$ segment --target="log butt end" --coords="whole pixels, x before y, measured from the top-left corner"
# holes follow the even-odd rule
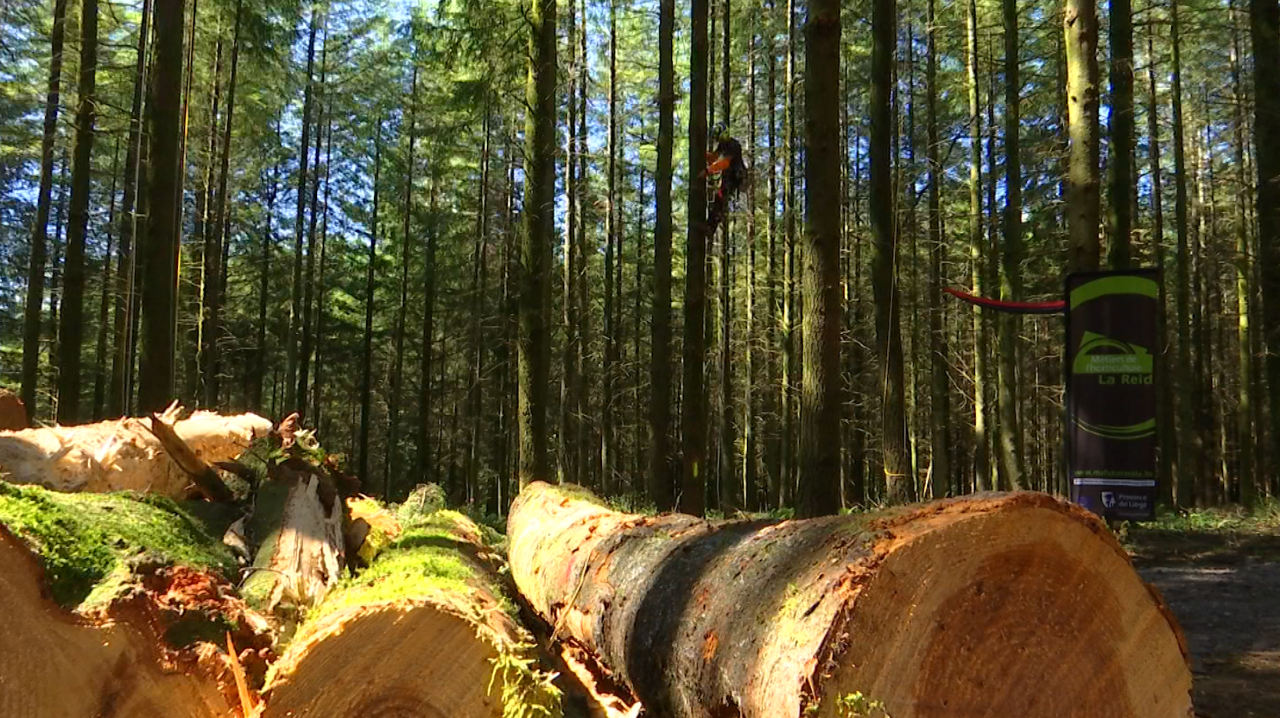
[[[274,666],[264,718],[284,717],[358,718],[364,716],[446,718],[486,718],[502,716],[500,684],[490,696],[489,681],[498,652],[493,645],[478,634],[476,624],[425,602],[414,601],[357,606],[324,616],[291,646],[287,654]]]
[[[820,686],[819,716],[840,716],[841,704],[857,693],[884,703],[884,712],[896,718],[994,717],[1051,718],[1189,718],[1191,679],[1182,632],[1158,596],[1140,580],[1123,551],[1093,518],[1059,502],[1014,497],[980,510],[953,516],[927,516],[906,524],[881,546],[883,559],[858,587],[828,640],[828,658],[817,672]]]
[[[4,606],[0,627],[0,715],[51,718],[77,718],[97,716],[224,718],[234,714],[214,677],[205,675],[201,669],[174,663],[157,648],[158,639],[145,627],[108,619],[100,624],[57,607],[49,598],[44,573],[37,559],[22,543],[0,527],[0,606]]]

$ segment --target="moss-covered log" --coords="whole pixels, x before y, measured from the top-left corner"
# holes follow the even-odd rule
[[[1190,674],[1180,629],[1157,595],[1140,581],[1122,548],[1090,513],[1038,494],[982,495],[879,513],[794,521],[709,522],[683,515],[647,517],[612,512],[581,489],[536,483],[523,490],[512,507],[508,527],[511,573],[521,593],[560,637],[584,649],[637,695],[650,714],[669,718],[848,716],[858,703],[880,702],[893,718],[1107,716],[1113,718],[1186,718],[1191,715]]]
[[[67,494],[0,483],[0,670],[0,715],[49,718],[138,717],[226,718],[238,703],[227,657],[219,648],[231,632],[248,668],[260,681],[269,655],[263,621],[234,596],[235,561],[228,550],[197,519],[166,498],[124,494]]]
[[[38,485],[65,492],[105,492],[127,490],[153,493],[175,498],[185,498],[193,493],[193,479],[165,450],[150,428],[151,419],[125,419],[71,427],[49,427],[16,431],[0,431],[0,478],[13,483]],[[271,430],[271,422],[257,415],[224,416],[207,412],[196,412],[186,419],[176,419],[179,409],[174,406],[161,417],[199,458],[209,464],[236,459],[257,438],[264,436]]]
[[[480,718],[558,715],[558,697],[547,676],[535,670],[527,636],[516,621],[514,607],[504,593],[498,571],[502,560],[478,526],[458,513],[442,511],[404,521],[402,533],[383,550],[361,574],[336,588],[309,618],[269,677],[265,717],[356,718],[366,716],[424,716],[428,718]]]

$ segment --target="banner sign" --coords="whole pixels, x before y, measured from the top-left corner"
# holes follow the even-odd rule
[[[1066,282],[1067,311],[1066,335],[1067,465],[1072,501],[1108,519],[1154,520],[1157,494],[1157,422],[1163,420],[1156,413],[1155,353],[1158,349],[1157,323],[1161,309],[1159,275],[1156,270],[1071,274]]]

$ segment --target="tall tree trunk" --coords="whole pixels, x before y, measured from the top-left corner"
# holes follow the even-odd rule
[[[491,111],[486,98],[482,129],[482,142],[480,162],[480,186],[479,190],[472,292],[471,319],[471,371],[468,390],[468,414],[471,421],[467,463],[468,498],[473,501],[477,497],[480,456],[480,431],[483,399],[484,325],[484,296],[487,291],[487,246]]]
[[[148,379],[139,387],[139,408],[143,411],[161,411],[170,403],[174,393],[174,337],[173,308],[175,297],[175,254],[180,241],[174,225],[178,198],[173,189],[181,180],[178,174],[178,134],[180,127],[181,70],[184,4],[179,2],[160,2],[155,9],[155,58],[149,106],[148,200],[145,280],[143,284],[142,309],[144,349],[140,374]]]
[[[943,498],[952,484],[953,471],[951,459],[950,424],[950,382],[948,374],[948,358],[942,301],[944,240],[941,201],[942,168],[939,153],[937,56],[936,41],[936,0],[928,0],[927,99],[927,159],[928,163],[930,255],[929,303],[931,423],[932,498]]]
[[[422,331],[421,366],[419,431],[418,436],[418,457],[417,474],[423,483],[436,480],[437,464],[430,460],[429,440],[431,413],[433,405],[432,364],[434,360],[434,323],[435,316],[437,248],[440,233],[438,214],[439,180],[434,173],[430,179],[428,213],[430,220],[424,264],[424,321]]]
[[[736,429],[734,425],[734,409],[732,331],[733,312],[732,301],[732,221],[726,207],[720,253],[720,392],[719,467],[717,475],[719,486],[719,507],[726,513],[732,508],[742,508],[742,498],[734,480]],[[732,127],[731,16],[731,0],[723,0],[722,103],[723,121],[726,127]]]
[[[190,107],[194,77],[194,67],[197,26],[199,21],[198,0],[192,0],[191,19],[187,33],[186,58],[185,65],[186,71],[181,110],[181,124],[178,151],[178,176],[185,182],[187,175],[187,148],[189,131]],[[213,151],[216,135],[216,120],[217,112],[214,111],[210,123],[209,153],[205,173],[205,195],[197,194],[197,203],[198,209],[196,218],[197,232],[195,244],[200,245],[200,228],[205,221],[209,203],[201,198],[209,195],[209,174],[213,159]],[[179,184],[174,190],[176,196],[177,210],[175,217],[175,231],[180,234],[184,209],[183,185]],[[221,37],[221,17],[217,22],[217,59],[214,66],[220,68],[222,46]],[[194,381],[199,380],[197,363],[196,370],[191,372]],[[197,313],[197,323],[203,321],[203,313]],[[215,78],[220,77],[220,69],[214,73]],[[194,363],[199,357],[193,356],[189,359]],[[199,344],[194,349],[198,352]]]
[[[209,407],[217,407],[219,390],[221,323],[221,309],[223,290],[221,276],[226,268],[217,260],[205,264],[213,270],[206,278],[206,288],[204,304],[206,319],[203,335],[204,345],[201,349],[202,374],[205,378],[204,404]],[[217,196],[212,229],[205,230],[215,239],[211,246],[217,249],[218,259],[226,248],[220,246],[216,238],[228,233],[228,182],[237,78],[240,32],[242,16],[242,0],[237,0],[236,6],[227,94],[227,103],[223,134],[221,164],[219,171]]]
[[[317,300],[315,338],[315,378],[312,389],[314,395],[312,400],[314,409],[312,420],[314,426],[323,434],[322,418],[324,382],[322,361],[326,334],[326,302],[328,295],[325,277],[326,269],[325,263],[328,231],[333,130],[332,109],[333,101],[330,95],[324,114],[326,119],[325,130],[326,142],[324,170],[324,198],[322,204],[323,217],[320,233],[320,254],[317,280],[316,284]],[[224,260],[224,273],[227,264]]]
[[[256,340],[251,364],[249,385],[251,410],[257,413],[263,413],[263,389],[267,348],[267,338],[268,308],[271,285],[271,261],[275,248],[275,241],[272,225],[278,190],[280,169],[278,160],[273,164],[270,187],[266,199],[267,210],[264,214],[265,225],[261,242],[261,248],[258,296],[258,319],[256,327]],[[279,120],[276,124],[277,141],[279,138]]]
[[[47,230],[52,194],[54,155],[54,144],[56,137],[67,0],[55,0],[51,38],[51,57],[43,126],[40,180],[37,198],[36,218],[32,230],[24,312],[23,363],[20,395],[33,419],[37,413],[37,398],[45,276],[48,236]],[[143,22],[145,27],[146,16],[144,11]]]
[[[303,243],[307,202],[306,197],[310,145],[311,115],[313,104],[313,80],[315,43],[319,27],[319,4],[312,6],[307,53],[306,82],[301,120],[301,134],[298,159],[299,165],[297,182],[294,233],[294,258],[292,292],[286,341],[286,382],[284,402],[290,411],[296,406],[296,384],[300,333],[302,329],[303,315]]]
[[[765,23],[767,38],[765,45],[768,74],[766,96],[768,112],[768,206],[766,231],[768,236],[767,278],[770,319],[767,344],[773,348],[783,343],[784,311],[778,267],[778,228],[777,224],[778,180],[777,166],[778,158],[776,24],[776,0],[768,0]],[[782,387],[777,393],[778,402],[770,401],[767,412],[770,417],[768,434],[768,485],[766,493],[766,506],[772,506],[779,501],[782,489],[782,455],[784,440],[783,422],[780,417],[785,389],[782,376],[783,366],[776,353],[768,354],[768,376],[771,384]]]
[[[1017,0],[1003,0],[1005,99],[1005,191],[1002,297],[1008,301],[1019,301],[1022,296],[1021,264],[1022,252],[1022,186],[1020,144],[1020,102],[1022,87],[1020,76],[1018,9]],[[1019,415],[1018,369],[1020,365],[1021,348],[1017,315],[1005,314],[1000,317],[1000,341],[998,369],[998,393],[1000,456],[1002,471],[1012,489],[1021,490],[1026,488],[1022,424]]]
[[[967,38],[966,65],[968,85],[970,156],[969,191],[969,245],[973,294],[982,296],[985,288],[984,255],[982,227],[982,118],[980,112],[980,93],[978,83],[978,60],[977,9],[976,0],[969,0],[966,4]],[[976,307],[972,311],[974,343],[973,374],[974,416],[974,488],[980,491],[988,489],[987,482],[991,472],[988,451],[986,393],[985,379],[987,371],[988,339],[980,309]]]
[[[892,0],[873,0],[872,19],[873,38],[870,104],[871,120],[870,159],[871,229],[874,246],[872,264],[876,318],[877,350],[881,365],[882,439],[883,469],[887,501],[894,503],[905,503],[915,500],[915,484],[910,472],[910,461],[905,414],[903,353],[899,315],[900,297],[896,276],[897,239],[893,219],[893,182],[890,153],[893,131],[890,104],[896,35],[895,7]]]
[[[649,435],[650,449],[648,475],[648,494],[661,512],[674,507],[672,479],[669,472],[669,444],[671,404],[671,329],[672,201],[671,194],[674,134],[674,104],[675,96],[673,46],[675,0],[659,0],[659,68],[657,161],[655,179],[655,220],[650,374],[651,388],[649,419],[650,429]]]
[[[50,313],[48,331],[52,338],[49,351],[51,368],[53,376],[50,382],[53,396],[53,408],[56,415],[57,358],[60,354],[60,316],[59,312],[62,304],[60,293],[63,285],[64,231],[69,192],[68,171],[70,164],[65,148],[59,161],[59,177],[57,183],[57,201],[54,209],[55,217],[55,229],[52,241],[52,257],[50,277]]]
[[[707,200],[706,182],[699,176],[706,163],[704,155],[707,140],[708,66],[708,0],[692,0],[692,20],[690,40],[690,86],[688,132],[688,164],[691,177],[688,186],[688,236],[686,254],[686,278],[684,308],[684,335],[682,421],[683,475],[677,510],[698,517],[705,512],[706,451],[705,392],[704,379],[706,355],[706,253],[708,240],[706,208]]]
[[[796,449],[792,385],[798,372],[794,330],[796,318],[795,299],[796,249],[795,226],[795,167],[796,163],[795,104],[796,85],[795,50],[797,44],[795,0],[787,0],[787,42],[784,170],[785,197],[784,222],[785,241],[782,328],[783,351],[785,358],[780,382],[782,423],[779,506],[792,506],[796,475],[794,459]]]
[[[988,44],[988,90],[986,94],[986,152],[988,181],[986,185],[986,221],[987,241],[983,284],[994,292],[1001,282],[999,234],[1001,224],[996,191],[998,173],[996,139],[998,130],[995,113],[998,79],[996,68],[994,42]],[[983,313],[982,319],[985,334],[997,340],[986,342],[987,354],[984,361],[985,374],[983,384],[985,390],[984,405],[987,411],[986,423],[989,428],[987,452],[991,469],[990,485],[997,490],[1008,490],[1010,486],[1000,460],[1000,445],[1003,434],[999,419],[998,396],[998,377],[999,363],[995,353],[999,351],[999,339],[996,319],[989,313]]]
[[[617,166],[619,141],[617,95],[617,0],[609,0],[609,81],[608,96],[609,112],[607,146],[608,155],[607,188],[606,247],[604,257],[604,343],[603,392],[601,396],[601,474],[596,478],[602,495],[608,495],[612,489],[614,467],[617,462],[614,425],[618,366],[618,317],[621,313],[613,295],[617,289],[614,274],[616,257],[614,244],[621,244],[618,222]]]
[[[413,156],[416,128],[416,117],[418,98],[418,66],[414,62],[409,100],[408,119],[405,134],[407,141],[407,168],[404,195],[401,264],[400,300],[396,319],[394,345],[394,361],[391,380],[391,396],[389,426],[389,442],[386,460],[386,473],[384,477],[384,500],[393,501],[393,480],[399,475],[400,463],[399,439],[400,435],[399,413],[403,396],[404,380],[403,358],[408,306],[408,287],[412,222]]]
[[[114,144],[111,175],[111,182],[108,198],[107,247],[103,261],[97,329],[92,418],[96,423],[104,418],[103,412],[107,378],[108,380],[106,360],[108,348],[109,311],[112,284],[111,265],[114,246],[116,195],[120,143],[118,136]]]
[[[190,345],[179,353],[185,360],[185,385],[180,395],[190,402],[201,403],[208,380],[205,354],[207,347],[208,307],[220,257],[219,236],[214,226],[212,214],[216,200],[215,183],[217,178],[215,172],[218,155],[218,120],[221,98],[224,43],[219,19],[209,91],[209,118],[205,160],[201,172],[202,178],[196,192],[192,242],[187,249],[189,260],[179,264],[180,269],[186,267],[187,277],[178,276],[179,300],[185,304],[185,312],[195,318],[187,332]],[[183,135],[180,142],[179,173],[185,179],[185,155],[188,109],[184,103]],[[187,89],[191,91],[193,52],[188,52]],[[196,289],[184,296],[181,291],[184,281]],[[178,191],[179,212],[182,213],[182,193]],[[174,226],[181,227],[182,223],[179,217]]]
[[[1132,261],[1131,240],[1133,225],[1133,209],[1136,205],[1137,185],[1133,173],[1134,151],[1134,60],[1131,0],[1109,0],[1109,25],[1111,103],[1109,118],[1110,130],[1110,194],[1111,244],[1109,248],[1109,263],[1113,269],[1126,269]]]
[[[1232,29],[1231,63],[1233,104],[1234,161],[1237,181],[1235,231],[1235,256],[1237,308],[1238,403],[1236,413],[1236,440],[1238,455],[1239,501],[1248,508],[1252,508],[1257,498],[1257,485],[1253,459],[1254,429],[1252,411],[1253,400],[1251,368],[1250,298],[1253,289],[1249,234],[1250,224],[1248,213],[1248,182],[1245,157],[1247,132],[1244,116],[1244,95],[1241,72],[1241,47],[1240,28],[1236,0],[1230,0],[1230,18]]]
[[[1180,33],[1178,9],[1179,0],[1170,0],[1171,39],[1173,50],[1173,107],[1176,200],[1175,215],[1177,238],[1176,298],[1178,331],[1178,349],[1176,378],[1177,390],[1178,469],[1176,501],[1180,507],[1194,506],[1194,489],[1196,482],[1196,473],[1192,467],[1199,461],[1193,446],[1196,441],[1194,391],[1192,369],[1191,339],[1190,288],[1191,283],[1188,226],[1185,143],[1184,139]]]
[[[1166,418],[1158,425],[1159,463],[1159,502],[1165,506],[1173,506],[1173,473],[1175,430],[1170,407],[1172,400],[1169,372],[1170,346],[1168,331],[1166,281],[1162,281],[1157,333],[1160,343],[1157,359],[1159,366],[1157,373],[1157,415]],[[1149,91],[1148,116],[1148,135],[1152,212],[1152,248],[1157,269],[1163,274],[1165,259],[1163,208],[1163,186],[1159,129],[1159,108],[1154,57],[1154,27],[1148,24],[1147,37],[1147,58]]]
[[[1266,349],[1266,370],[1270,394],[1269,399],[1272,426],[1269,461],[1273,464],[1280,459],[1280,404],[1280,74],[1274,70],[1280,63],[1280,11],[1275,0],[1250,0],[1250,26],[1254,52],[1255,148],[1259,258],[1261,262],[1263,298],[1263,326]]]
[[[760,464],[756,422],[759,410],[756,387],[761,385],[761,364],[756,353],[757,346],[766,346],[767,340],[761,333],[757,308],[757,206],[756,183],[751,181],[747,186],[748,198],[748,246],[746,292],[746,366],[744,374],[747,384],[743,406],[743,417],[741,431],[743,442],[743,463],[742,486],[745,508],[749,511],[759,510],[758,471]],[[749,38],[748,115],[749,130],[748,149],[752,157],[757,157],[757,82],[758,30],[760,6],[756,5],[750,9],[751,26]]]
[[[518,341],[518,384],[519,480],[522,487],[533,480],[549,480],[546,416],[550,357],[549,316],[549,285],[551,244],[554,240],[556,94],[556,0],[530,0],[529,72],[526,93],[526,196],[524,206],[525,230],[521,240],[520,263],[520,329]]]
[[[590,299],[591,285],[589,278],[590,260],[599,252],[589,235],[588,213],[592,205],[588,197],[589,172],[588,167],[588,113],[589,73],[586,0],[580,0],[580,13],[583,29],[578,35],[577,56],[578,124],[576,138],[578,209],[577,218],[578,262],[576,278],[576,301],[578,309],[578,341],[575,350],[575,374],[578,384],[575,394],[575,407],[578,417],[574,429],[573,443],[577,457],[575,468],[577,474],[570,479],[576,483],[598,480],[600,454],[594,440],[597,428],[592,412],[593,366],[590,354],[593,343],[591,337],[592,303]]]
[[[361,378],[360,421],[358,447],[359,477],[363,486],[369,486],[371,481],[369,446],[372,418],[373,351],[373,326],[377,269],[378,220],[383,118],[380,113],[376,126],[373,189],[373,202],[369,217],[368,248],[366,267],[365,314],[361,368]]]
[[[578,176],[576,167],[578,140],[576,89],[577,73],[577,43],[576,0],[567,3],[567,44],[569,59],[567,75],[568,86],[566,94],[567,110],[565,157],[566,218],[562,248],[563,273],[562,290],[562,328],[565,334],[561,375],[559,432],[559,462],[561,479],[574,482],[579,480],[578,469],[581,458],[581,449],[573,440],[577,435],[576,423],[580,421],[580,399],[578,394],[577,355],[580,347],[579,322],[581,311],[577,304],[577,276],[583,259],[580,255],[576,232],[581,211],[578,202]]]
[[[316,134],[312,166],[314,175],[310,183],[310,212],[307,231],[307,257],[304,281],[304,294],[300,335],[300,347],[297,364],[296,409],[302,417],[307,413],[309,369],[312,349],[313,304],[315,287],[316,247],[319,189],[320,183],[320,157],[324,132],[322,119],[324,115],[323,98],[326,88],[327,54],[327,32],[328,16],[327,11],[321,24],[324,36],[317,95],[315,129]],[[413,170],[412,166],[413,130],[411,126],[410,131],[408,173],[411,187]],[[410,211],[406,200],[406,218]],[[405,236],[407,240],[409,234],[406,227]]]
[[[137,311],[136,293],[137,277],[136,273],[138,252],[135,243],[138,216],[135,212],[136,195],[139,182],[142,129],[142,108],[146,85],[146,52],[150,35],[151,0],[144,0],[140,19],[134,71],[134,81],[124,173],[124,184],[122,198],[120,236],[116,277],[116,297],[113,319],[114,346],[107,412],[110,416],[121,416],[128,412],[130,402],[134,336],[132,329]]]
[[[1068,271],[1089,271],[1098,269],[1101,255],[1099,229],[1100,202],[1099,157],[1099,72],[1096,54],[1099,34],[1096,0],[1066,0],[1064,19],[1070,147],[1069,153],[1067,210],[1070,242]]]
[[[806,164],[806,205],[810,208],[804,267],[804,361],[801,401],[801,468],[797,512],[802,518],[838,513],[840,506],[840,402],[843,395],[840,359],[840,336],[843,311],[840,278],[841,155],[840,151],[840,56],[841,22],[839,0],[812,0],[806,25],[806,134],[808,157]],[[901,482],[893,482],[896,493],[901,491]],[[886,442],[887,453],[893,442]]]
[[[80,408],[85,272],[85,240],[88,226],[91,185],[91,169],[96,117],[96,93],[98,10],[97,0],[82,0],[80,24],[80,59],[77,98],[78,104],[71,184],[71,194],[64,275],[65,286],[59,338],[58,406],[57,421],[64,425],[79,423],[82,419]]]

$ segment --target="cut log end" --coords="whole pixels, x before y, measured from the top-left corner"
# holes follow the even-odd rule
[[[264,717],[311,716],[330,718],[359,718],[365,716],[443,718],[490,718],[502,715],[501,686],[496,685],[491,696],[488,682],[499,654],[492,644],[479,636],[474,623],[424,602],[394,602],[376,606],[361,606],[327,615],[278,663]]]
[[[0,715],[51,718],[82,718],[86,716],[157,718],[180,716],[195,718],[223,718],[233,713],[215,680],[167,661],[159,652],[156,638],[125,622],[106,621],[101,625],[64,611],[42,594],[43,573],[36,558],[13,536],[0,529],[0,601],[5,617],[0,623]]]
[[[537,670],[527,634],[519,627],[505,598],[497,560],[483,537],[483,530],[461,514],[445,511],[424,515],[401,514],[406,523],[395,527],[394,538],[355,579],[329,595],[303,626],[268,679],[265,717],[355,718],[365,716],[448,718],[500,718],[504,716],[558,716],[558,693],[547,674]],[[375,516],[365,506],[358,511],[378,525],[383,520],[397,524],[390,516]]]
[[[1190,678],[1181,633],[1155,595],[1144,585],[1114,542],[1095,533],[1096,524],[1058,506],[1034,508],[1008,504],[1001,510],[925,519],[883,547],[884,559],[851,599],[828,639],[828,657],[814,682],[821,695],[819,716],[840,716],[842,699],[860,692],[869,700],[883,699],[887,713],[897,718],[943,718],[947,716],[1088,716],[1100,718],[1185,718],[1191,715]]]

